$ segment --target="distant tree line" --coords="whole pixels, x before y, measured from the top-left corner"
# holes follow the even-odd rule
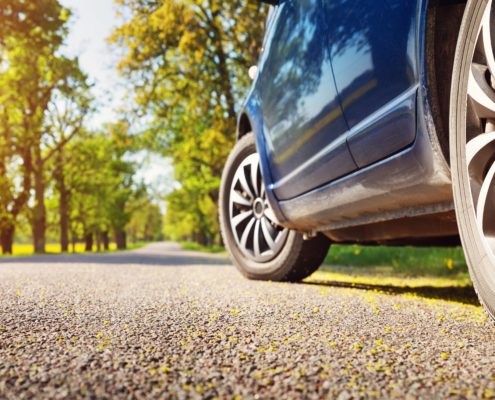
[[[107,248],[113,236],[119,248],[126,248],[126,235],[130,228],[134,239],[141,238],[148,240],[159,237],[161,233],[161,215],[159,209],[151,203],[145,186],[135,180],[137,165],[125,156],[136,149],[136,136],[129,133],[129,124],[124,120],[114,124],[107,124],[97,131],[87,130],[86,120],[95,110],[95,103],[87,77],[80,69],[78,59],[63,56],[60,51],[68,32],[68,22],[72,12],[55,0],[3,0],[0,4],[0,243],[3,253],[11,253],[16,229],[26,221],[31,230],[35,252],[45,252],[47,229],[58,233],[62,251],[68,251],[69,245],[83,238],[89,251],[96,243],[98,248]],[[144,229],[141,222],[131,223],[136,212],[141,214],[145,212],[154,213]]]

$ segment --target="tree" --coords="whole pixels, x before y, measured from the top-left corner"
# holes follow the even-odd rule
[[[136,170],[135,164],[125,160],[125,156],[134,149],[139,147],[135,144],[139,136],[133,135],[129,132],[129,122],[122,120],[115,124],[107,124],[105,127],[105,132],[111,143],[113,158],[109,167],[112,173],[115,184],[110,202],[108,202],[107,210],[115,236],[117,248],[122,249],[127,247],[126,236],[126,229],[127,225],[130,221],[132,214],[136,209],[136,201],[146,195],[146,188],[144,183],[135,183],[134,178]]]
[[[215,234],[216,223],[207,227],[204,221],[212,219],[216,221],[219,184],[223,166],[235,139],[236,117],[240,101],[250,84],[247,72],[249,67],[257,62],[262,43],[266,6],[254,0],[235,0],[230,2],[194,0],[180,2],[173,0],[117,0],[120,13],[131,16],[130,20],[115,30],[109,41],[125,50],[118,68],[131,82],[137,116],[152,116],[153,120],[143,137],[151,149],[171,158],[176,171],[174,175],[183,187],[175,197],[192,198],[181,205],[182,209],[170,207],[174,202],[174,197],[169,198],[168,212],[187,213],[196,224],[193,229],[211,237]],[[209,206],[199,207],[196,201],[204,205],[213,203],[213,210]]]
[[[164,232],[167,237],[174,240],[182,239],[189,237],[203,245],[213,244],[215,236],[218,231],[218,220],[216,212],[217,205],[213,202],[209,196],[203,195],[198,191],[194,191],[193,188],[182,188],[173,192],[167,196],[167,212],[164,223]]]
[[[51,158],[58,155],[61,160],[64,146],[79,133],[83,126],[84,119],[91,109],[92,96],[89,90],[90,86],[87,83],[87,76],[80,71],[77,59],[71,60],[57,56],[51,68],[55,68],[52,78],[54,82],[50,100],[45,111],[45,120],[41,130],[37,132],[32,132],[33,140],[32,156],[33,160],[33,167],[32,172],[34,180],[35,198],[35,203],[32,209],[33,239],[36,252],[44,252],[45,245],[46,213],[44,201],[46,182],[47,165]],[[59,165],[55,172],[57,176],[59,183],[63,185],[63,165]],[[61,206],[66,206],[62,201]]]
[[[76,67],[72,72],[65,77],[65,84],[60,86],[53,96],[47,111],[48,116],[46,125],[47,129],[47,135],[51,143],[43,160],[47,163],[53,156],[54,162],[48,168],[56,182],[57,190],[60,195],[59,207],[60,219],[60,240],[62,251],[68,251],[69,238],[68,233],[68,213],[70,189],[66,186],[66,177],[68,170],[75,166],[72,162],[72,154],[64,149],[75,137],[80,136],[80,140],[84,140],[87,135],[83,125],[85,117],[92,111],[91,105],[94,98],[89,90],[90,88],[86,81],[87,77]],[[43,224],[43,220],[35,221],[35,224]],[[44,233],[44,228],[40,225],[39,231]],[[77,175],[82,171],[73,171]],[[42,216],[42,210],[36,214]]]
[[[7,147],[5,137],[0,136],[0,243],[3,254],[12,254],[13,239],[18,216],[19,216],[29,198],[30,183],[31,184],[29,175],[26,171],[21,157],[11,154],[11,149]],[[22,177],[22,182],[16,182],[16,176]]]
[[[127,229],[128,235],[132,238],[133,244],[140,240],[145,241],[152,241],[159,240],[162,236],[162,215],[158,205],[154,204],[148,198],[144,198],[139,202],[139,206],[132,215],[132,216]]]
[[[45,78],[49,72],[46,58],[38,64],[36,55],[47,55],[54,49],[59,47],[66,32],[65,24],[69,13],[55,0],[37,0],[30,2],[19,0],[4,0],[0,6],[0,138],[1,142],[0,161],[1,166],[0,223],[2,249],[4,253],[11,253],[16,220],[30,198],[31,182],[31,175],[33,168],[32,151],[33,138],[31,133],[41,131],[44,120],[44,112],[50,99],[52,81]],[[13,171],[20,180],[23,184],[18,184],[14,178]]]
[[[86,243],[86,250],[91,251],[95,236],[99,249],[101,244],[108,250],[110,229],[114,231],[119,248],[126,248],[125,231],[134,211],[140,207],[140,200],[146,193],[145,187],[141,184],[134,181],[136,169],[135,163],[125,160],[125,156],[134,138],[127,136],[125,125],[119,124],[106,124],[104,131],[96,132],[87,132],[83,135],[79,135],[76,140],[68,145],[63,153],[64,157],[63,164],[63,186],[57,177],[54,187],[58,193],[60,221],[60,232],[63,232],[62,219],[66,218],[67,228],[70,232],[74,244],[77,237],[83,236]],[[62,212],[62,201],[66,204],[66,217]],[[63,239],[61,235],[61,244]]]
[[[94,230],[99,230],[102,234],[110,229],[109,222],[104,211],[104,205],[105,197],[114,183],[108,170],[107,166],[112,157],[112,148],[103,134],[81,130],[73,141],[57,153],[56,157],[52,160],[54,177],[53,184],[54,193],[57,193],[57,212],[61,247],[62,251],[68,251],[69,233],[72,234],[73,244],[81,229],[87,238],[88,244],[92,239]]]
[[[26,204],[30,197],[30,190],[34,188],[34,205],[31,209],[34,247],[36,252],[44,252],[45,246],[46,213],[44,200],[47,176],[46,164],[77,132],[82,123],[82,119],[89,110],[90,97],[85,75],[80,71],[77,58],[72,60],[60,55],[58,51],[67,33],[67,23],[71,12],[59,4],[57,0],[4,0],[0,6],[0,104],[1,136],[5,147],[2,156],[2,164],[17,163],[23,166],[17,170],[23,175],[23,185],[17,185],[14,190],[11,183],[4,179],[3,184],[11,187],[10,193],[18,192],[17,196],[4,196],[0,199],[3,203],[1,209],[7,211],[2,219],[9,226],[15,223],[16,216]],[[53,125],[55,111],[64,100],[69,107],[63,110],[65,117],[79,107],[77,112],[72,114],[71,127],[66,126],[60,131],[60,126]],[[13,238],[14,229],[8,228],[1,232],[11,238],[5,238],[6,245]],[[4,205],[10,201],[14,206]]]

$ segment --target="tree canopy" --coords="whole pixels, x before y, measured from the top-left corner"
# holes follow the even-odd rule
[[[122,56],[118,69],[131,83],[136,115],[150,119],[149,127],[143,137],[149,148],[171,158],[175,169],[175,178],[181,185],[181,189],[169,196],[167,213],[176,215],[168,217],[167,222],[185,234],[201,232],[212,240],[218,231],[216,211],[221,173],[228,154],[235,141],[236,114],[249,87],[248,68],[257,62],[262,43],[265,20],[266,5],[254,0],[215,1],[191,0],[178,2],[174,0],[149,1],[145,0],[116,0],[120,14],[129,17],[121,27],[117,28],[109,40],[121,50]],[[191,221],[185,225],[181,220]]]

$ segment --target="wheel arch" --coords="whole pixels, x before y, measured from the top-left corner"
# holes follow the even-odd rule
[[[263,178],[266,185],[266,189],[267,199],[272,209],[279,224],[289,228],[291,227],[286,218],[281,211],[278,200],[273,191],[273,184],[271,175],[268,166],[266,145],[263,139],[263,130],[261,104],[256,85],[254,85],[242,109],[239,114],[236,133],[237,141],[252,131],[255,138],[256,146],[258,152],[260,156],[260,160]]]
[[[239,120],[238,118],[237,130],[236,137],[237,135],[237,140],[241,139],[243,136],[252,131],[252,127],[251,122],[248,115],[244,110],[240,115]]]

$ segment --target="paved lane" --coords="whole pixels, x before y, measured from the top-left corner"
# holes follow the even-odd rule
[[[27,256],[5,257],[0,258],[0,264],[19,263],[39,263],[43,264],[56,263],[63,263],[72,264],[77,263],[92,264],[128,264],[173,266],[184,265],[230,265],[230,262],[225,254],[214,254],[183,250],[179,244],[174,242],[159,242],[150,244],[135,250],[111,253],[92,253],[62,254]]]
[[[53,257],[30,257],[0,263],[0,398],[66,398],[81,397],[104,398],[268,398],[423,398],[479,398],[495,396],[495,338],[493,326],[479,308],[470,305],[423,298],[411,294],[389,295],[378,291],[315,285],[247,281],[232,266],[215,264],[228,262],[225,258],[180,251],[174,244],[158,244],[132,252],[95,256]],[[190,260],[202,260],[200,265]]]

